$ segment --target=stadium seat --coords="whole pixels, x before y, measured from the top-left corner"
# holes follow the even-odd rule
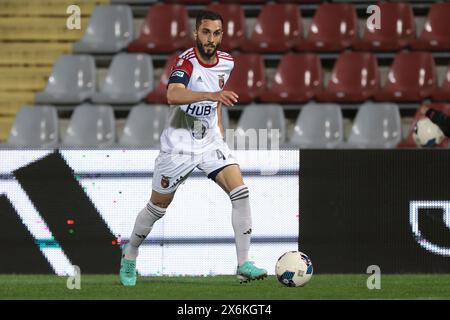
[[[245,35],[246,33],[245,28],[246,28],[244,11],[242,7],[238,4],[225,4],[216,3],[209,5],[207,9],[218,13],[221,15],[224,21],[224,33],[220,47],[224,51],[228,52],[238,48],[246,41]]]
[[[119,145],[127,147],[154,147],[159,145],[160,141],[160,136],[165,126],[169,108],[165,105],[150,105],[140,104],[131,108],[131,110],[129,114],[122,134],[119,139]]]
[[[438,87],[432,92],[431,97],[433,101],[450,101],[450,64],[449,64],[445,73],[445,75],[441,86]]]
[[[430,96],[432,92],[436,89],[436,70],[433,55],[429,52],[401,52],[395,56],[394,60],[383,88],[375,95],[375,100],[380,101],[396,101],[400,102],[413,101],[420,101]]]
[[[450,50],[450,3],[446,2],[442,3],[436,3],[431,6],[423,29],[419,37],[412,45],[413,48],[417,50],[423,50],[427,51],[432,50]]]
[[[408,46],[416,36],[415,22],[412,8],[409,3],[379,3],[378,5],[380,9],[380,28],[369,27],[365,23],[365,30],[363,38],[355,43],[353,47],[358,50],[371,51],[395,51]]]
[[[113,145],[116,139],[115,118],[113,110],[111,106],[103,105],[94,105],[84,104],[76,107],[72,115],[65,135],[62,140],[62,145],[65,147],[108,147]]]
[[[323,75],[321,63],[319,56],[314,54],[299,54],[289,53],[282,56],[281,60],[274,77],[271,88],[268,88],[261,96],[260,100],[264,102],[302,102],[307,101],[315,97],[323,88]]]
[[[419,148],[416,144],[413,139],[413,130],[417,121],[425,117],[420,111],[419,107],[415,114],[414,119],[409,129],[407,137],[397,146],[400,148]],[[440,103],[432,103],[426,105],[429,107],[441,111],[450,116],[450,104]],[[449,139],[445,137],[443,141],[435,147],[440,148],[447,148],[449,145]]]
[[[357,40],[358,32],[358,25],[356,12],[354,8],[351,4],[343,3],[324,3],[319,6],[314,15],[312,21],[306,40],[297,44],[295,49],[302,51],[341,51],[353,45],[353,43]]]
[[[79,55],[75,56],[67,55],[61,55],[54,66],[46,87],[43,91],[35,93],[35,103],[62,104],[76,104],[84,101],[91,97],[95,90],[96,76],[96,69],[93,57],[88,55]]]
[[[156,4],[151,6],[146,16],[139,38],[130,43],[128,47],[128,51],[133,52],[164,53],[171,53],[182,48],[186,49],[193,45],[187,10],[185,6],[176,4]]]
[[[105,81],[102,85],[99,92],[94,93],[91,100],[96,103],[119,104],[139,103],[154,87],[154,71],[151,57],[146,54],[133,54],[121,53],[114,56],[108,71]]]
[[[386,149],[395,148],[401,140],[402,136],[401,120],[398,105],[391,103],[374,103],[369,101],[360,106],[353,124],[351,132],[348,140],[347,147],[354,148],[381,148]]]
[[[225,130],[228,129],[230,129],[230,124],[228,108],[224,107],[223,109],[222,107],[222,125]]]
[[[328,86],[323,92],[317,95],[317,101],[361,102],[371,98],[379,89],[379,85],[380,81],[378,65],[376,58],[371,53],[355,52],[345,52],[340,54],[333,68]]]
[[[101,5],[96,7],[89,21],[89,24],[83,37],[81,40],[73,44],[73,52],[80,53],[116,53],[127,47],[129,43],[133,40],[133,15],[130,7],[126,5],[116,5],[112,6],[108,5]]]
[[[237,54],[233,56],[234,60],[234,68],[228,81],[225,86],[225,90],[231,90],[237,93],[239,97],[237,102],[243,104],[249,103],[258,98],[264,90],[266,85],[264,64],[262,56],[258,54]]]
[[[246,52],[257,52],[261,53],[276,52],[286,52],[303,39],[303,30],[300,13],[298,6],[294,4],[274,4],[270,3],[263,6],[259,15],[254,29],[248,41],[241,45],[241,49]]]
[[[164,0],[165,3],[174,3],[186,5],[192,4],[193,5],[209,4],[212,1],[210,0]]]
[[[151,92],[146,96],[145,100],[150,103],[167,103],[167,99],[166,95],[167,91],[167,86],[170,75],[171,70],[179,54],[175,53],[168,58],[162,72],[158,86]]]
[[[59,134],[58,117],[56,109],[52,106],[31,106],[27,105],[22,107],[17,114],[12,127],[6,144],[9,146],[13,146],[19,148],[54,148],[58,146],[59,140]]]
[[[267,2],[266,0],[221,0],[221,2],[226,3],[232,3],[249,4],[263,4]]]
[[[343,141],[344,134],[343,125],[343,118],[340,106],[336,104],[319,104],[311,102],[304,106],[303,106],[295,124],[294,131],[290,138],[289,144],[295,146],[302,148],[338,148]]]
[[[227,142],[232,149],[270,149],[275,147],[284,143],[286,139],[286,123],[282,106],[277,104],[253,104],[244,107],[243,112],[239,120],[235,133],[235,140],[230,142],[227,138]],[[263,129],[267,130],[267,140],[264,135]],[[278,130],[273,136],[271,129]]]

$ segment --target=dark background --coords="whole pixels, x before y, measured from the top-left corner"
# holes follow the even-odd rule
[[[409,201],[414,200],[450,200],[450,150],[300,150],[300,180],[299,250],[308,254],[312,260],[316,273],[365,273],[368,265],[378,265],[383,273],[450,272],[450,258],[429,253],[415,241],[409,221]],[[444,224],[442,210],[419,210],[419,228],[426,239],[438,245],[450,247],[450,230]]]

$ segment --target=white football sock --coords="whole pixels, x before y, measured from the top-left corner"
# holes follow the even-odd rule
[[[252,221],[249,199],[249,191],[246,185],[242,185],[232,190],[229,195],[232,203],[232,224],[235,235],[235,241],[238,263],[240,267],[244,262],[248,260],[248,254],[250,246]]]
[[[136,260],[138,255],[138,251],[139,247],[151,231],[153,226],[156,221],[163,217],[166,211],[166,208],[162,208],[154,205],[150,200],[146,207],[140,211],[136,219],[133,231],[128,244],[125,249],[125,259],[130,260]]]

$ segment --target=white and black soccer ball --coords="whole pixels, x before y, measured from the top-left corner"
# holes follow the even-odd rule
[[[444,135],[440,128],[435,124],[428,118],[425,118],[418,120],[413,130],[413,138],[415,142],[419,147],[428,148],[435,146],[441,143],[444,139]]]
[[[311,279],[313,272],[313,267],[312,263],[310,259],[306,254],[299,251],[290,251],[283,254],[277,261],[275,269],[275,273],[280,283],[286,286],[291,287],[295,287],[304,286]]]

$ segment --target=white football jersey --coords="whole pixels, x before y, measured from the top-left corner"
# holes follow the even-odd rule
[[[161,150],[168,153],[177,152],[199,154],[214,147],[214,141],[223,141],[218,125],[217,108],[217,102],[211,101],[200,101],[194,103],[182,105],[171,105],[169,117],[164,130],[161,136]],[[185,85],[187,89],[199,92],[217,92],[223,90],[234,66],[233,57],[227,53],[221,51],[217,51],[217,62],[212,65],[206,65],[199,60],[193,47],[179,55],[172,69],[168,83],[181,83]]]

